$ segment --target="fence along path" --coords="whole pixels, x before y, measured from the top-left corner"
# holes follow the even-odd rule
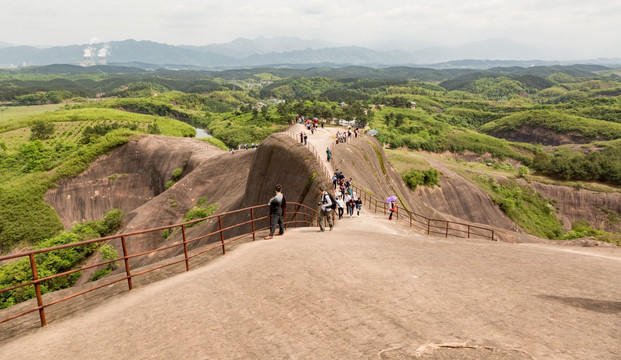
[[[133,278],[167,267],[181,263],[185,263],[186,272],[190,270],[190,260],[206,253],[216,250],[221,249],[223,256],[226,252],[226,246],[247,236],[252,236],[252,242],[256,239],[256,233],[270,228],[270,218],[268,214],[269,205],[261,205],[252,207],[231,211],[179,224],[110,236],[96,239],[19,253],[0,257],[0,263],[28,259],[31,272],[30,279],[5,288],[0,289],[0,294],[12,291],[25,291],[29,287],[33,287],[37,302],[35,306],[16,314],[10,314],[5,317],[0,317],[0,325],[4,323],[38,311],[41,326],[47,326],[45,309],[51,306],[123,281],[127,281],[128,291],[133,289]],[[103,244],[112,240],[120,240],[122,248],[123,255],[113,260],[103,261],[49,276],[39,278],[37,267],[37,262],[41,263],[45,256],[60,250],[88,246],[94,244]],[[125,276],[109,278],[104,278],[96,286],[70,294],[62,298],[46,302],[43,296],[42,283],[89,269],[98,268],[120,262],[124,264]],[[133,236],[152,233],[160,234],[165,231],[172,232],[176,230],[180,232],[181,240],[173,244],[152,250],[133,254],[128,252],[127,245]],[[288,202],[287,207],[287,219],[285,223],[285,227],[311,226],[316,219],[316,210],[295,202]],[[146,266],[137,271],[132,271],[130,260],[147,256],[176,248],[183,248],[183,257],[155,266]],[[217,224],[217,230],[191,238],[186,235],[186,230],[197,224],[210,221]],[[214,244],[199,248],[194,251],[189,250],[189,246],[211,237]],[[223,219],[240,216],[249,220],[241,221],[234,221],[229,226],[223,225]],[[233,231],[238,232],[233,236],[229,236]]]

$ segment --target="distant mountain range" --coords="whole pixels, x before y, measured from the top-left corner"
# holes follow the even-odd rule
[[[126,40],[95,44],[89,48],[89,44],[41,48],[26,46],[13,46],[0,41],[0,67],[17,67],[56,64],[110,64],[139,66],[143,68],[220,69],[267,66],[288,66],[292,67],[315,66],[329,66],[336,67],[354,65],[380,67],[402,65],[436,67],[434,68],[464,67],[485,69],[502,66],[536,66],[583,63],[596,64],[611,66],[621,66],[621,59],[602,59],[571,61],[552,61],[528,60],[544,58],[545,50],[507,40],[493,39],[452,48],[436,47],[419,50],[379,51],[357,46],[343,46],[319,40],[304,40],[293,37],[279,37],[270,39],[261,37],[253,40],[240,38],[229,43],[200,46],[171,45],[147,41]]]

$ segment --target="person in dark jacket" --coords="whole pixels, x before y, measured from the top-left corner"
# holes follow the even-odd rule
[[[275,235],[279,236],[284,234],[284,227],[283,220],[284,214],[286,207],[286,200],[284,194],[282,194],[282,188],[280,184],[278,184],[274,187],[276,195],[271,198],[268,204],[270,207],[271,225],[271,229],[269,235],[264,238],[267,239],[272,239],[275,233],[276,228],[277,224],[279,228],[279,233]]]

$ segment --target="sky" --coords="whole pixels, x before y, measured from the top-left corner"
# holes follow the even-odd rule
[[[204,45],[212,43],[225,43],[241,37],[252,39],[258,37],[295,36],[304,39],[319,39],[342,45],[357,45],[383,50],[395,49],[416,50],[431,46],[456,46],[492,38],[508,39],[521,43],[537,46],[571,56],[579,55],[585,58],[610,57],[621,57],[621,0],[437,0],[306,0],[302,2],[287,0],[242,1],[238,0],[107,0],[98,2],[81,0],[28,0],[24,1],[0,0],[0,41],[15,45],[54,46],[88,43],[93,36],[105,42],[130,39],[148,40],[175,45]]]

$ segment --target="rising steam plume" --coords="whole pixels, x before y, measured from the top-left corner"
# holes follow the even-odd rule
[[[107,58],[110,54],[110,46],[107,44],[102,42],[94,36],[90,41],[89,45],[84,49],[82,66],[104,65],[107,64]]]

